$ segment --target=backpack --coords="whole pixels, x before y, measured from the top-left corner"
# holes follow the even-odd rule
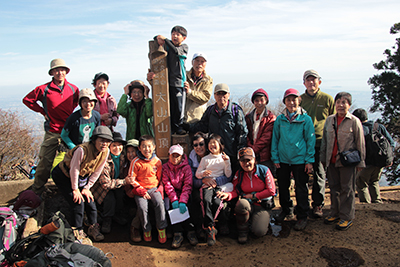
[[[366,165],[371,165],[379,167],[384,167],[389,165],[393,162],[394,156],[393,150],[388,139],[378,130],[379,125],[376,121],[370,131],[365,137],[366,153]]]
[[[19,236],[18,228],[23,222],[14,211],[7,207],[0,207],[0,225],[1,223],[0,232],[1,241],[0,246],[0,262],[4,259],[6,251],[10,249]]]
[[[43,234],[39,232],[33,234],[14,243],[5,253],[5,257],[7,260],[8,264],[12,265],[14,263],[22,260],[27,261],[54,244],[60,244],[70,242],[74,242],[76,239],[71,228],[66,220],[64,215],[58,210],[49,220],[48,222],[57,221],[60,227],[54,231],[48,234]]]

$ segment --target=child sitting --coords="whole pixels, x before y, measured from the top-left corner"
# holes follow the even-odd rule
[[[216,243],[215,237],[216,233],[215,224],[215,220],[223,206],[222,200],[215,196],[217,192],[222,190],[220,187],[230,182],[232,173],[230,161],[229,157],[223,152],[224,146],[222,138],[218,134],[213,134],[209,137],[208,144],[209,154],[203,157],[196,172],[196,176],[198,179],[209,178],[213,178],[217,184],[213,183],[204,184],[201,189],[200,196],[202,197],[203,221],[203,226],[206,230],[207,234],[207,242],[210,247]],[[224,225],[224,216],[219,216]]]
[[[187,211],[187,206],[192,189],[192,173],[186,157],[183,153],[183,148],[179,145],[172,145],[169,150],[169,161],[163,165],[162,172],[162,179],[165,191],[169,199],[170,203],[172,203],[172,209],[179,209],[182,214]],[[172,244],[172,248],[179,248],[183,240],[183,231],[187,231],[187,237],[191,245],[196,245],[198,241],[190,218],[183,222],[174,224],[172,226],[174,236]]]
[[[124,194],[125,178],[122,174],[122,167],[125,161],[124,156],[121,154],[126,143],[119,132],[113,132],[113,141],[110,146],[110,154],[99,178],[91,189],[98,206],[102,207],[102,214],[103,220],[101,230],[102,233],[107,234],[111,232],[112,219],[121,225],[126,225],[127,220],[123,214],[124,200],[123,202]]]
[[[100,126],[101,120],[100,113],[94,110],[93,110],[96,103],[97,99],[94,93],[91,89],[85,88],[80,91],[79,96],[79,104],[81,109],[76,111],[68,117],[64,126],[61,133],[61,139],[65,142],[69,149],[73,149],[77,145],[87,142],[89,142],[93,132],[96,127]]]
[[[149,135],[154,136],[153,129],[153,116],[152,99],[149,98],[149,89],[141,80],[135,80],[128,84],[124,88],[124,93],[121,98],[118,104],[117,111],[120,115],[126,119],[127,128],[126,129],[126,140],[134,139],[138,139],[141,135]],[[132,100],[127,103],[128,97]]]
[[[144,233],[144,240],[148,242],[152,241],[151,230],[151,226],[148,213],[148,206],[149,200],[154,205],[155,215],[158,232],[158,240],[161,244],[166,242],[166,232],[167,222],[166,218],[162,192],[163,192],[163,187],[161,182],[162,166],[161,160],[154,154],[155,146],[155,140],[152,136],[144,135],[139,138],[139,150],[135,159],[131,163],[127,180],[129,184],[133,185],[133,191],[138,210],[137,211]]]

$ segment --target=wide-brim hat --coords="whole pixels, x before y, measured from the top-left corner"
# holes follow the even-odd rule
[[[97,126],[94,130],[92,134],[92,135],[91,139],[93,140],[95,138],[103,138],[112,141],[114,140],[113,137],[111,130],[108,127],[104,126],[100,125],[102,126]]]
[[[127,142],[123,139],[122,135],[118,132],[113,132],[112,137],[113,135],[113,142],[119,142],[123,144],[124,145],[126,145]]]
[[[50,76],[51,74],[51,70],[55,69],[56,68],[62,67],[67,69],[67,75],[70,71],[70,68],[67,66],[66,65],[65,61],[62,59],[53,59],[50,64],[50,70],[48,72]]]

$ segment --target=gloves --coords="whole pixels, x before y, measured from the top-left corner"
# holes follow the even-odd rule
[[[179,202],[178,201],[174,201],[172,204],[172,208],[175,209],[177,209],[179,205]]]
[[[186,204],[184,203],[179,203],[179,207],[180,211],[181,214],[185,213],[187,210]]]

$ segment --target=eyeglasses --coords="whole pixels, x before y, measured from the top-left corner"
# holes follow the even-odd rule
[[[204,142],[200,142],[202,143],[194,144],[193,143],[193,147],[197,147],[200,146],[201,147],[205,145]]]

